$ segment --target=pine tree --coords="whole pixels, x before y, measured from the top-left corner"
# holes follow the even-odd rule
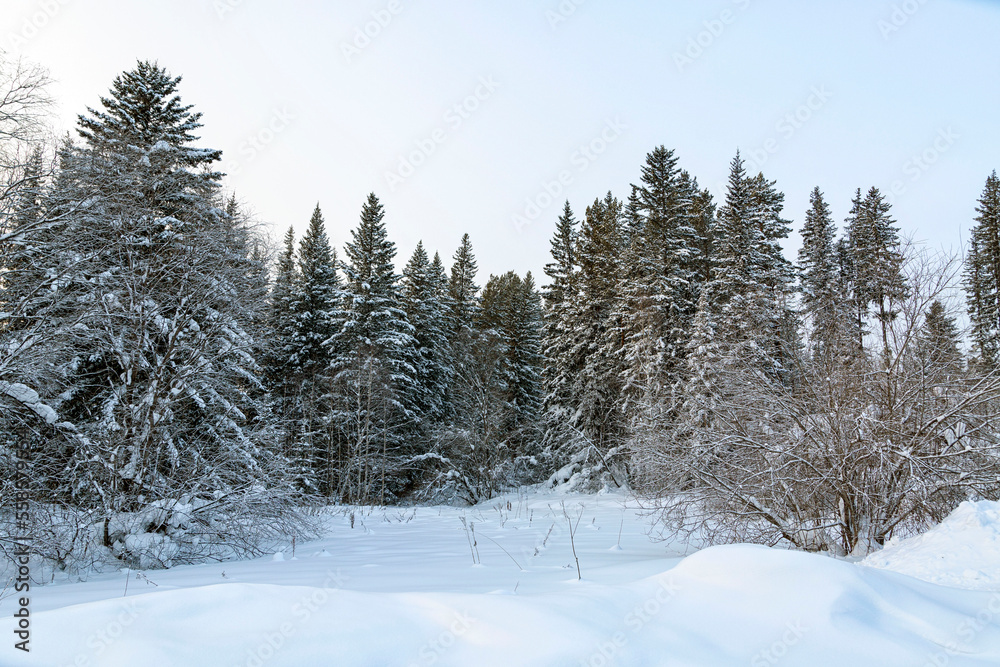
[[[982,361],[990,367],[995,367],[1000,356],[1000,179],[995,171],[988,177],[976,210],[977,214],[970,240],[970,247],[966,263],[964,282],[971,327],[971,335]]]
[[[336,398],[334,420],[346,449],[344,468],[341,472],[340,495],[347,502],[379,500],[383,504],[399,493],[405,481],[400,476],[400,463],[405,459],[412,437],[422,418],[417,409],[417,368],[419,364],[413,330],[402,307],[399,291],[399,277],[394,270],[395,244],[388,239],[382,206],[375,194],[370,194],[362,210],[360,223],[346,247],[348,262],[342,266],[346,277],[346,309],[344,325],[333,339],[339,356],[333,362]]]

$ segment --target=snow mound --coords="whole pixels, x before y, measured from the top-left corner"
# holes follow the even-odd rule
[[[1000,503],[992,501],[964,502],[940,524],[919,535],[903,539],[892,538],[882,550],[868,556],[861,564],[869,567],[893,571],[936,584],[974,590],[1000,591]]]
[[[648,540],[646,518],[621,495],[572,496],[574,507],[583,507],[582,527],[591,523],[602,530],[580,530],[571,544],[561,506],[566,493],[504,497],[517,508],[508,513],[505,502],[473,508],[421,507],[403,518],[397,508],[367,510],[362,519],[379,530],[351,524],[348,513],[331,514],[328,536],[302,547],[301,560],[288,559],[284,550],[224,565],[185,565],[133,578],[125,596],[126,572],[95,575],[89,582],[73,581],[32,588],[31,654],[14,650],[12,641],[0,644],[1,666],[96,665],[103,667],[287,667],[388,665],[394,667],[643,667],[663,665],[682,667],[869,667],[996,667],[1000,662],[1000,593],[949,587],[820,555],[745,545],[710,547],[683,558]],[[981,534],[984,526],[1000,525],[995,505],[964,506],[966,527],[953,534]],[[462,519],[475,519],[479,558],[474,565]],[[12,637],[10,598],[0,599],[0,630]],[[926,554],[949,554],[953,543],[927,544]],[[577,580],[573,554],[579,555],[584,580]],[[285,561],[276,567],[273,553],[283,554]]]
[[[60,637],[39,642],[31,656],[10,656],[2,665],[71,664],[189,666],[401,665],[480,666],[675,665],[687,667],[863,665],[897,666],[940,665],[976,667],[1000,664],[1000,626],[992,622],[996,594],[950,589],[816,555],[743,545],[705,549],[653,577],[639,577],[613,585],[563,580],[546,592],[522,595],[506,589],[477,594],[434,592],[371,592],[342,589],[337,582],[311,587],[232,583],[157,592],[66,607],[33,615],[38,638]]]

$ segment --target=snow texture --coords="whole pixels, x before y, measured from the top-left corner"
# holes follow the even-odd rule
[[[946,586],[977,590],[1000,591],[1000,503],[992,501],[963,503],[940,524],[919,535],[903,539],[894,538],[881,550],[867,557],[861,564],[874,568],[896,571],[918,579]]]
[[[32,654],[20,655],[7,641],[0,648],[1,665],[288,666],[320,665],[563,666],[642,665],[714,666],[937,665],[964,666],[1000,664],[1000,594],[937,585],[893,572],[813,554],[743,545],[709,548],[684,557],[684,546],[653,543],[646,538],[647,521],[632,501],[611,494],[581,496],[555,494],[503,497],[471,509],[435,507],[346,510],[330,516],[328,538],[281,552],[250,561],[188,566],[145,574],[122,572],[32,589]],[[940,531],[979,545],[996,523],[996,507],[965,505]],[[578,582],[561,502],[571,514],[583,511],[575,539],[584,578]],[[925,559],[948,556],[954,545],[928,536],[921,541]],[[476,547],[463,527],[462,518],[475,525]],[[0,606],[9,627],[11,603],[8,597]],[[474,565],[471,550],[477,548],[481,565]]]

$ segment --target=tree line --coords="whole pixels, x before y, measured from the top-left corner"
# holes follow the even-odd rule
[[[459,497],[475,503],[528,476],[541,399],[540,298],[531,274],[491,276],[480,290],[471,241],[463,236],[449,272],[419,244],[399,276],[379,199],[369,195],[342,259],[330,245],[319,205],[298,244],[290,230],[274,263],[267,235],[222,188],[221,152],[196,145],[201,116],[177,93],[181,79],[147,61],[118,76],[99,107],[78,116],[76,139],[66,137],[48,159],[39,115],[45,113],[44,73],[5,62],[4,153],[0,257],[0,414],[4,498],[14,499],[14,469],[29,468],[36,529],[53,562],[88,549],[130,562],[163,564],[255,548],[260,540],[299,531],[295,508],[320,498],[345,503],[393,503],[420,497]],[[13,455],[24,442],[30,443],[31,461]]]
[[[1000,329],[1000,182],[994,172],[986,181],[965,263],[902,240],[888,201],[876,187],[856,192],[840,236],[821,189],[813,189],[802,230],[803,245],[794,264],[783,255],[781,241],[790,233],[790,222],[782,217],[784,196],[763,174],[749,175],[739,154],[732,161],[724,199],[718,205],[664,146],[648,154],[640,179],[624,203],[610,194],[590,205],[580,223],[567,203],[553,238],[545,298],[544,436],[572,456],[561,478],[628,485],[647,501],[668,536],[683,530],[710,540],[763,542],[845,554],[875,550],[893,535],[939,520],[964,499],[997,498],[1000,487],[997,422],[1000,381],[997,371]],[[966,355],[956,317],[963,288],[971,327]]]
[[[331,245],[319,204],[300,239],[290,228],[279,248],[223,187],[219,151],[197,146],[201,116],[177,93],[181,79],[148,61],[117,77],[100,105],[78,117],[77,134],[50,149],[44,135],[45,75],[37,69],[4,62],[0,108],[0,467],[5,508],[16,470],[29,469],[36,551],[58,565],[109,558],[148,567],[258,551],[269,541],[309,530],[301,508],[312,503],[478,502],[519,485],[547,480],[580,488],[625,487],[648,500],[664,530],[849,553],[874,548],[895,533],[938,518],[964,498],[997,496],[996,417],[1000,339],[1000,180],[987,179],[965,263],[931,254],[901,240],[888,202],[877,188],[856,192],[840,238],[822,191],[813,190],[796,264],[782,254],[792,223],[783,217],[784,195],[762,174],[749,174],[739,154],[733,159],[724,199],[718,203],[664,146],[651,150],[625,201],[608,192],[577,218],[568,201],[557,223],[541,289],[531,274],[490,276],[481,288],[471,238],[463,236],[449,266],[419,243],[399,274],[382,203],[370,194],[341,253]],[[954,294],[965,290],[972,349],[963,355]]]

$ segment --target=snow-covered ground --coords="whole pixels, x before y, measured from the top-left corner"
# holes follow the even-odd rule
[[[944,521],[923,534],[907,539],[891,539],[885,548],[865,559],[864,564],[873,567],[896,571],[933,583],[962,588],[1000,591],[1000,504],[993,502],[965,502]]]
[[[249,561],[183,567],[136,576],[125,572],[95,576],[84,582],[62,583],[33,589],[31,655],[13,650],[10,597],[0,607],[4,620],[0,665],[242,666],[437,665],[557,666],[654,665],[733,666],[822,665],[999,665],[1000,655],[1000,578],[997,574],[999,510],[994,503],[965,504],[950,521],[924,536],[896,544],[859,565],[822,556],[751,546],[713,547],[685,556],[683,547],[648,541],[648,523],[631,501],[619,496],[513,495],[470,510],[447,507],[378,510],[356,515],[353,529],[346,514],[331,517],[328,537],[275,556]],[[583,511],[575,541],[583,578],[579,582],[562,503],[571,515]],[[464,528],[461,518],[474,527],[477,547],[470,548],[472,533]]]

